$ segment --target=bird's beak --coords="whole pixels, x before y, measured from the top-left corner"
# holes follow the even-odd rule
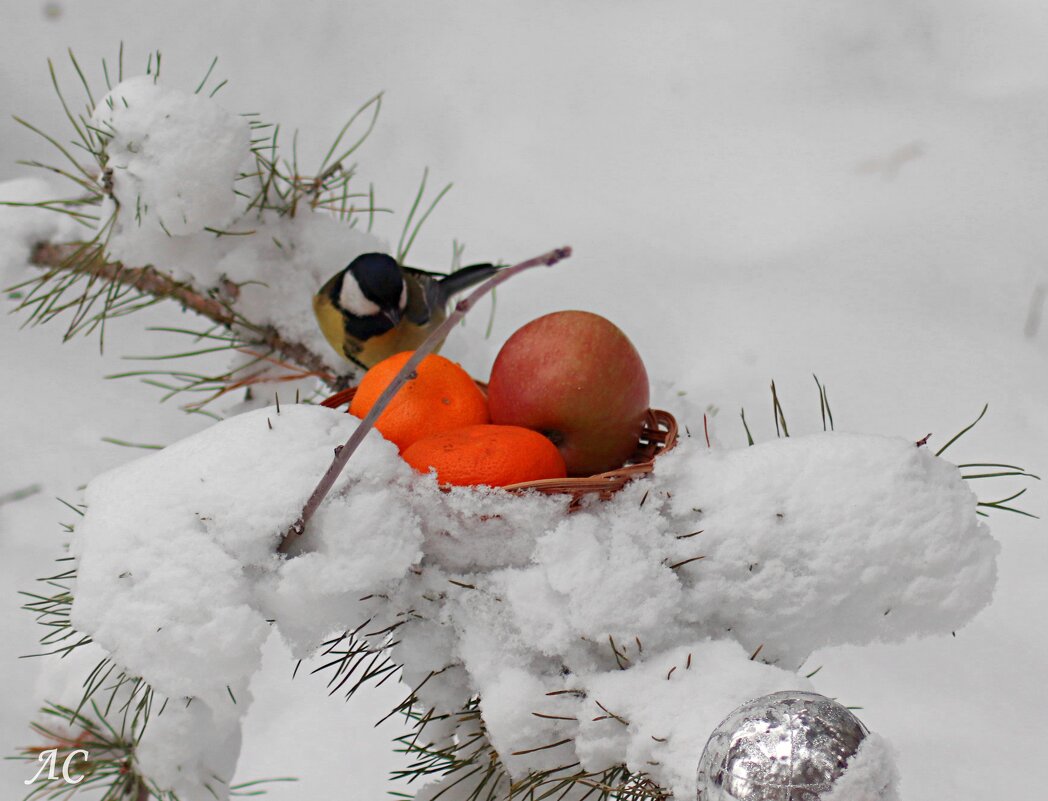
[[[401,312],[397,309],[384,309],[382,313],[392,324],[394,327],[398,325],[401,319]]]

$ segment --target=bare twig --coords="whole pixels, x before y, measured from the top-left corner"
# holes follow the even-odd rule
[[[337,449],[332,463],[305,504],[300,516],[285,533],[277,549],[281,553],[286,553],[291,545],[305,530],[307,523],[332,488],[348,461],[394,396],[410,378],[423,359],[437,348],[465,315],[483,296],[505,281],[528,269],[539,266],[552,266],[571,255],[571,248],[566,246],[500,270],[465,298],[457,303],[452,313],[427,338],[412,355],[379,397],[363,420],[355,429],[343,447]]]
[[[231,327],[235,324],[244,325],[226,302],[203,294],[191,286],[177,281],[150,266],[129,268],[120,263],[99,259],[82,271],[97,279],[127,285],[144,294],[176,301],[184,308],[195,312],[223,326]],[[312,373],[321,375],[329,385],[337,380],[330,376],[330,369],[325,360],[300,343],[287,340],[277,330],[267,326],[252,329],[259,342]],[[41,243],[34,248],[31,260],[34,265],[52,270],[67,269],[70,258],[82,245],[78,243],[57,244]]]

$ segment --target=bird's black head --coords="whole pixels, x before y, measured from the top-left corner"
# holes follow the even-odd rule
[[[357,317],[384,317],[393,325],[398,324],[407,302],[407,292],[400,267],[392,256],[380,253],[366,253],[354,259],[344,272],[338,299],[343,310]]]

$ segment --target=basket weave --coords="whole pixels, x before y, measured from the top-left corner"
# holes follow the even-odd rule
[[[637,449],[627,464],[619,468],[591,476],[547,479],[508,485],[502,489],[516,493],[532,490],[551,495],[567,494],[572,496],[571,507],[577,507],[587,495],[596,495],[602,499],[607,499],[633,479],[652,473],[655,458],[676,446],[678,435],[678,425],[672,414],[663,410],[649,408]],[[335,393],[321,402],[322,406],[334,409],[351,403],[357,388],[352,387]]]

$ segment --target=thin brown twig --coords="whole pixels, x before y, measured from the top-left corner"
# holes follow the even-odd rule
[[[244,321],[239,320],[228,304],[219,299],[206,296],[187,284],[179,282],[150,266],[140,267],[126,267],[119,262],[98,259],[91,262],[91,266],[78,271],[101,280],[129,286],[141,293],[159,298],[174,300],[182,306],[228,328]],[[267,326],[253,330],[260,343],[310,372],[321,375],[328,384],[337,383],[326,361],[302,344],[285,339],[277,330]],[[70,259],[83,245],[79,243],[40,243],[35,246],[31,255],[31,264],[57,271],[69,268]]]
[[[502,283],[523,271],[538,266],[552,266],[571,255],[571,248],[566,246],[500,270],[465,298],[457,303],[454,310],[427,338],[412,355],[379,397],[363,420],[354,430],[344,445],[336,450],[334,459],[305,504],[299,517],[284,534],[277,549],[279,553],[287,553],[290,546],[305,530],[307,523],[328,494],[351,457],[392,399],[410,378],[423,359],[437,348],[471,308],[486,294]]]

